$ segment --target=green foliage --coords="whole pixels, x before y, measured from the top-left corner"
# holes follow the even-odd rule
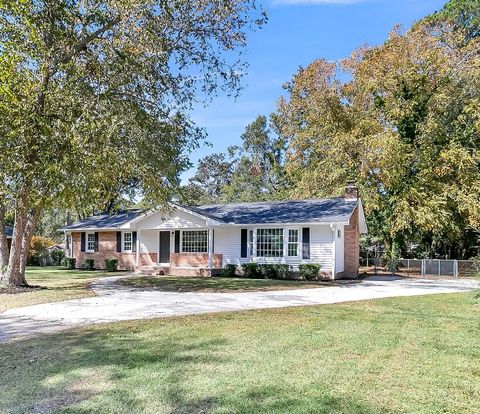
[[[52,251],[51,249],[50,255],[54,266],[60,266],[63,262],[64,257],[65,259],[65,253],[63,250],[57,249],[53,249]]]
[[[248,263],[242,265],[244,276],[248,278],[269,279],[287,279],[290,271],[290,266],[286,264],[268,264]]]
[[[116,272],[118,269],[118,259],[114,258],[112,259],[104,259],[105,270],[106,270],[109,272]]]
[[[232,277],[236,276],[237,266],[238,265],[231,264],[227,264],[221,271],[221,276],[226,277]]]
[[[318,264],[300,264],[299,266],[299,270],[302,277],[307,280],[311,281],[319,279],[321,266]]]
[[[65,257],[63,261],[63,266],[65,266],[68,270],[72,270],[76,269],[76,258]]]
[[[86,270],[91,271],[95,270],[94,261],[94,259],[85,259],[85,263],[83,267]]]
[[[245,263],[241,265],[243,272],[244,277],[249,278],[263,278],[263,276],[260,271],[259,269],[259,265],[256,263]]]
[[[477,251],[480,222],[480,114],[479,38],[466,43],[462,35],[442,25],[419,24],[407,31],[393,30],[384,44],[374,47],[362,47],[341,62],[316,61],[299,71],[287,87],[288,97],[280,99],[275,117],[278,128],[288,145],[286,171],[291,186],[289,197],[296,198],[338,196],[342,194],[346,182],[353,179],[359,186],[371,233],[382,240],[386,250],[390,250],[393,243],[397,243],[401,251],[406,251],[407,242],[419,243],[425,250],[438,251],[451,257],[469,257]]]

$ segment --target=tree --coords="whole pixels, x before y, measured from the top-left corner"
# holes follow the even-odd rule
[[[178,185],[178,174],[189,166],[187,151],[196,146],[203,133],[184,115],[200,91],[207,97],[220,90],[237,92],[243,63],[237,55],[246,42],[246,31],[265,23],[265,15],[261,9],[255,15],[255,0],[227,0],[166,2],[157,0],[84,2],[80,1],[12,1],[3,2],[0,7],[0,157],[4,194],[14,200],[15,222],[6,280],[9,285],[26,285],[24,270],[33,231],[44,208],[73,207],[107,202],[118,185],[135,179],[146,198],[159,202],[166,199]]]
[[[187,202],[191,201],[197,204],[205,204],[219,200],[221,196],[224,187],[229,185],[232,177],[233,169],[232,163],[228,161],[226,155],[222,153],[217,153],[206,156],[199,160],[197,170],[194,176],[189,179],[189,183],[184,190]]]
[[[288,86],[289,97],[280,99],[277,116],[280,131],[288,141],[286,171],[292,183],[291,197],[304,197],[340,195],[346,181],[355,179],[360,187],[371,230],[385,240],[388,250],[405,249],[407,240],[433,244],[441,240],[454,257],[468,254],[459,239],[480,229],[480,150],[479,72],[480,64],[478,40],[474,39],[466,43],[462,33],[452,30],[446,25],[418,24],[405,33],[398,29],[393,30],[385,43],[377,47],[360,49],[339,64],[320,60],[299,71]]]
[[[265,116],[258,116],[253,122],[246,126],[245,130],[241,137],[243,145],[229,148],[230,156],[233,160],[234,170],[230,183],[223,188],[222,200],[231,202],[238,201],[257,201],[281,198],[286,185],[283,172],[284,151],[285,149],[284,142],[281,138],[273,137]]]
[[[453,28],[462,32],[465,33],[465,38],[469,40],[480,36],[480,3],[476,0],[449,0],[441,10],[429,16],[424,19],[425,22],[431,22],[435,24],[442,22],[446,22],[452,24]]]

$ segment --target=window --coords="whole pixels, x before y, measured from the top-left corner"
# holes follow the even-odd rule
[[[87,244],[86,248],[87,252],[94,252],[95,250],[95,233],[87,233]]]
[[[208,237],[207,230],[202,230],[198,231],[182,231],[182,252],[203,253],[207,253]]]
[[[283,240],[284,236],[283,233],[283,229],[257,229],[257,257],[283,257]]]
[[[254,234],[254,230],[252,229],[251,228],[248,232],[248,255],[249,257],[253,257],[254,255],[254,240],[253,242]]]
[[[339,228],[337,231],[337,237],[340,238],[341,238],[341,231]]]
[[[299,235],[299,230],[297,229],[288,229],[288,256],[291,257],[297,257],[298,255]]]
[[[132,243],[133,245],[132,238],[132,233],[130,232],[126,232],[124,233],[123,234],[123,251],[132,251]]]

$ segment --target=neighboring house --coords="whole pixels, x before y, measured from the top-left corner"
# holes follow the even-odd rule
[[[13,228],[9,226],[6,226],[6,231],[7,241],[8,251],[10,251],[12,239],[13,233]]]
[[[134,269],[140,272],[152,272],[176,275],[210,275],[228,264],[259,263],[284,263],[292,265],[295,270],[302,263],[320,264],[322,272],[332,278],[357,277],[359,264],[359,235],[367,232],[363,209],[356,186],[349,184],[346,189],[345,196],[337,198],[270,202],[259,202],[188,207],[172,203],[168,212],[157,210],[125,210],[112,215],[96,215],[63,228],[67,236],[68,256],[77,258],[77,266],[83,264],[88,258],[94,259],[96,268],[104,268],[104,258],[118,258],[120,269]]]

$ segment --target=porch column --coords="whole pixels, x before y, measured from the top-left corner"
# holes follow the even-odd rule
[[[213,232],[211,228],[208,228],[208,268],[211,269],[212,269],[213,265]]]
[[[331,224],[332,236],[332,279],[336,279],[336,230],[337,230],[336,226],[332,225]]]
[[[140,260],[140,238],[141,230],[138,230],[137,234],[136,245],[136,256],[135,258],[136,266],[139,266]]]

